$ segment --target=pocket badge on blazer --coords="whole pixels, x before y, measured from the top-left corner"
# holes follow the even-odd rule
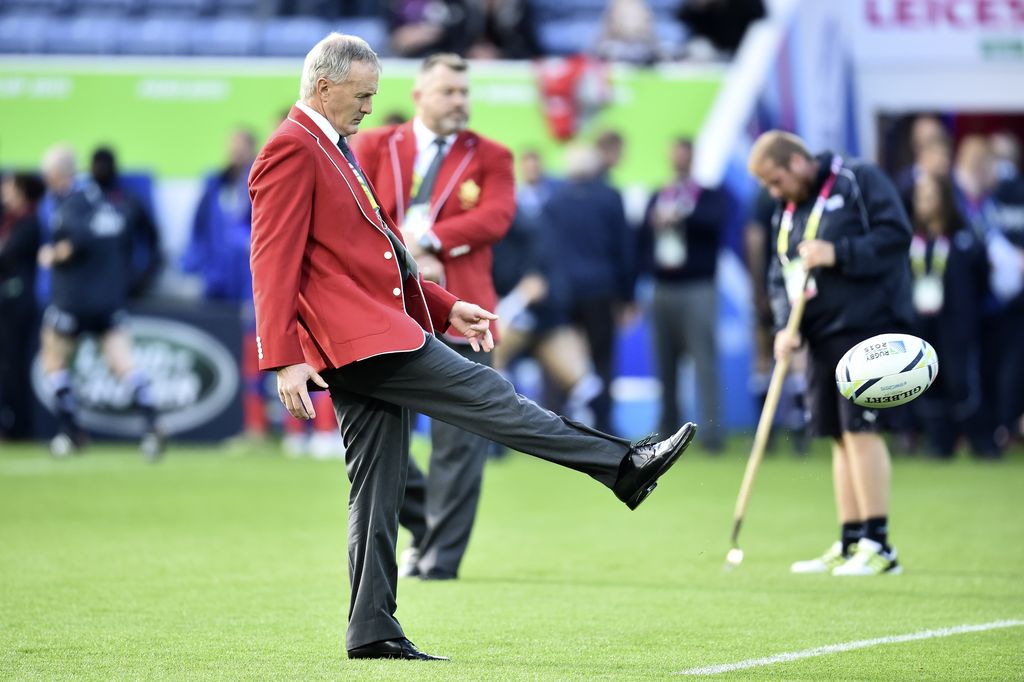
[[[461,205],[464,210],[470,209],[476,206],[479,200],[481,189],[479,185],[474,180],[470,179],[462,183],[459,187],[458,195]]]

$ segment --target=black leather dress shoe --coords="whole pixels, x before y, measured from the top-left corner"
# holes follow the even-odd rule
[[[420,572],[418,577],[424,581],[447,581],[454,580],[458,577],[456,574],[437,568],[432,568],[424,572]]]
[[[416,660],[451,660],[445,657],[435,656],[419,651],[412,642],[405,638],[379,641],[347,651],[349,659],[393,659]]]
[[[618,479],[612,488],[617,497],[633,511],[653,490],[657,484],[657,479],[662,475],[675,463],[691,442],[697,430],[695,423],[687,423],[668,439],[653,443],[650,436],[632,446],[623,461]]]

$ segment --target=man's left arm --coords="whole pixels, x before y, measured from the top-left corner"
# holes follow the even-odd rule
[[[479,199],[475,206],[458,215],[440,220],[434,224],[430,231],[439,244],[438,255],[442,261],[468,253],[481,247],[493,245],[507,233],[515,212],[515,188],[512,157],[511,152],[505,148],[496,146],[489,149],[482,145],[480,149],[482,174]],[[466,181],[459,183],[448,201],[464,201],[460,190]]]
[[[420,283],[426,299],[426,303],[431,320],[436,332],[440,334],[446,332],[450,324],[449,316],[453,307],[458,298],[436,283],[420,279]]]
[[[847,210],[864,211],[868,225],[866,232],[856,236],[844,236],[835,242],[835,265],[844,275],[857,278],[874,277],[891,270],[898,260],[906,258],[912,235],[910,223],[897,192],[890,180],[877,167],[865,165],[854,171],[860,187],[860,195],[855,206],[851,206]]]

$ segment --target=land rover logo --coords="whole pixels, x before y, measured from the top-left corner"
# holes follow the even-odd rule
[[[131,318],[130,324],[135,344],[134,355],[137,366],[150,378],[154,399],[160,414],[160,426],[169,435],[192,429],[216,417],[235,399],[239,384],[239,371],[237,362],[227,348],[213,336],[191,325],[167,319],[141,316]],[[80,424],[87,429],[119,436],[135,437],[142,431],[142,418],[132,408],[131,387],[113,377],[103,360],[98,339],[90,336],[81,339],[72,362],[72,377]],[[42,403],[53,412],[53,399],[46,387],[39,360],[33,366],[33,388]]]

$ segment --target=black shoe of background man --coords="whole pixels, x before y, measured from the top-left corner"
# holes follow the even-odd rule
[[[621,464],[618,479],[612,488],[616,496],[633,511],[653,490],[657,484],[657,479],[669,469],[686,449],[696,433],[697,427],[694,423],[687,423],[669,438],[658,442],[652,442],[653,437],[649,436],[633,445]]]
[[[387,640],[376,642],[350,650],[346,653],[350,659],[393,659],[416,660],[450,660],[449,658],[431,655],[417,649],[414,644],[404,637],[399,639]]]
[[[425,572],[420,572],[418,577],[422,580],[427,581],[448,581],[457,579],[457,574],[438,568],[432,568]]]

